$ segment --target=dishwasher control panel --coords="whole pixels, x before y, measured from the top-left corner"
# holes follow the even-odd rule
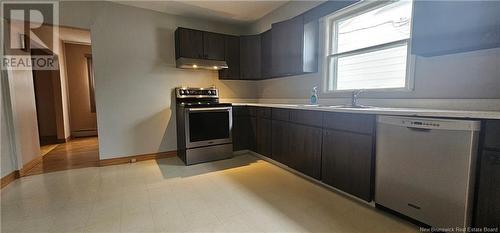
[[[377,119],[378,122],[403,127],[433,130],[431,129],[450,130],[465,130],[480,131],[480,121],[460,120],[449,119],[429,118],[423,118],[392,116],[379,116]]]

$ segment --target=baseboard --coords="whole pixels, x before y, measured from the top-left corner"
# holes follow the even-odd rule
[[[147,154],[129,156],[125,157],[114,158],[108,159],[104,159],[99,161],[100,166],[106,166],[113,165],[130,163],[134,160],[137,161],[141,161],[157,159],[173,157],[177,156],[177,151],[170,151],[166,152],[163,152]]]
[[[55,136],[40,136],[39,139],[41,147],[43,145],[57,144],[60,143],[62,142],[60,141],[64,139],[58,139],[57,136],[53,135]]]
[[[15,180],[19,178],[20,178],[20,174],[18,170],[16,170],[12,172],[1,178],[1,182],[0,180],[1,185],[0,189],[3,188]]]
[[[19,173],[21,177],[26,176],[26,175],[31,169],[37,165],[42,162],[43,158],[43,155],[40,155],[38,156],[32,160],[25,164],[23,166],[19,171]]]
[[[71,134],[70,136],[67,137],[62,139],[57,139],[57,142],[58,144],[65,143],[69,142],[72,138]]]
[[[87,130],[80,130],[71,132],[71,134],[73,138],[82,137],[86,137],[97,136],[98,134],[97,130],[93,129],[89,129]]]
[[[335,192],[354,200],[360,203],[365,204],[371,207],[375,207],[375,203],[374,201],[368,202],[362,199],[331,186],[316,179],[300,172],[281,163],[265,156],[250,150],[243,150],[237,152],[239,153],[244,151],[252,155],[268,162],[288,171],[292,173],[309,181],[319,185],[327,189]]]

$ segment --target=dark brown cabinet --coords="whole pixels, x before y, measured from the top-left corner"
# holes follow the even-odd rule
[[[482,154],[480,169],[477,198],[477,203],[475,221],[475,227],[500,227],[500,155],[500,151],[491,151],[485,150]]]
[[[303,18],[299,16],[282,22],[276,23],[272,25],[272,51],[271,55],[272,65],[272,76],[283,76],[296,74],[300,73],[302,64],[302,59],[301,59],[303,47],[303,35],[304,31],[303,22]]]
[[[204,44],[203,37],[203,32],[198,30],[183,28],[178,28],[175,32],[175,39],[176,49],[175,47],[176,59],[181,57],[198,59],[202,59],[204,57],[203,44]]]
[[[322,129],[298,124],[290,124],[288,131],[289,133],[289,146],[290,166],[298,171],[316,179],[320,179],[321,174],[322,134]]]
[[[483,122],[483,133],[484,139],[483,150],[479,157],[479,168],[478,177],[476,185],[477,189],[476,198],[476,205],[474,223],[475,227],[500,227],[500,144],[500,120],[488,120]]]
[[[215,33],[209,32],[203,32],[203,43],[204,59],[215,60],[224,60],[225,58],[225,36],[222,34]]]
[[[372,196],[373,183],[372,181],[374,156],[373,155],[373,140],[371,135],[360,134],[326,129],[323,133],[322,168],[322,173],[321,178],[323,182],[334,187],[367,201],[372,201]]]
[[[257,127],[256,148],[256,152],[267,157],[271,157],[271,148],[272,122],[270,118],[271,110],[270,108],[257,108]]]
[[[271,78],[273,74],[272,70],[273,68],[271,59],[272,43],[272,34],[271,30],[269,30],[261,34],[261,66],[262,78],[265,79]]]
[[[248,36],[240,36],[240,75],[241,79],[256,80],[261,79],[261,40],[260,35],[252,35]]]
[[[255,115],[251,115],[247,108],[245,107],[234,106],[233,109],[233,127],[232,132],[233,146],[233,150],[236,151],[249,149],[250,150],[255,150],[256,140],[256,119]]]
[[[224,43],[225,49],[225,60],[229,68],[225,69],[219,70],[219,79],[232,80],[240,79],[240,40],[238,36],[232,36],[226,35]]]
[[[225,53],[225,49],[224,45],[225,41],[225,38],[223,34],[214,33],[179,27],[175,32],[175,42],[176,46],[175,50],[176,54],[176,59],[181,57],[186,58],[200,59],[219,60],[224,60]]]
[[[288,122],[276,120],[272,120],[272,136],[271,140],[272,148],[272,153],[271,158],[278,162],[291,167],[290,150],[290,125]]]
[[[233,116],[233,127],[232,131],[233,145],[233,150],[236,151],[248,149],[250,148],[251,130],[251,118],[248,116]]]
[[[272,154],[272,158],[277,161],[313,178],[319,179],[321,174],[320,172],[321,166],[322,129],[317,127],[313,127],[314,122],[310,119],[319,118],[319,125],[321,125],[321,112],[317,112],[297,110],[276,109],[272,109]]]
[[[272,24],[271,35],[271,60],[272,68],[270,74],[274,77],[279,77],[302,74],[312,72],[317,72],[318,66],[317,62],[318,38],[318,24],[315,20],[305,24],[304,21],[303,15],[301,15],[288,20]]]

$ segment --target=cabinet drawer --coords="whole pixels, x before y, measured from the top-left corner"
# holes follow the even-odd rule
[[[319,111],[298,110],[292,110],[290,113],[290,121],[295,123],[313,126],[316,126],[320,127],[322,126],[323,116],[323,112]]]
[[[484,147],[486,148],[500,151],[500,120],[489,120],[485,122],[485,126],[484,128],[485,132],[485,136]]]
[[[286,109],[273,108],[272,111],[272,119],[274,120],[289,121],[290,119],[290,110]]]
[[[263,107],[258,107],[257,110],[257,117],[263,118],[267,118],[270,119],[271,117],[271,108]]]
[[[257,115],[257,111],[258,107],[254,107],[250,106],[246,108],[249,110],[247,110],[249,115],[253,117],[256,117]]]
[[[233,112],[233,116],[249,116],[249,108],[245,106],[233,106],[232,110]]]
[[[367,134],[372,134],[373,132],[375,121],[375,116],[368,114],[362,114],[340,113],[325,113],[323,121],[323,125],[325,128],[334,129]]]

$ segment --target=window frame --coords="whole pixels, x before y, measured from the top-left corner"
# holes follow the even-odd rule
[[[363,0],[331,14],[325,17],[326,27],[326,33],[324,63],[325,68],[323,92],[327,94],[330,93],[341,93],[352,92],[358,90],[362,90],[365,92],[410,92],[414,91],[414,82],[415,64],[416,56],[411,53],[411,46],[413,26],[414,6],[412,6],[410,30],[410,38],[390,42],[339,53],[335,53],[337,44],[333,42],[337,37],[337,26],[336,21],[352,18],[372,10],[397,2],[398,1],[371,1]],[[406,74],[404,87],[388,88],[384,88],[362,89],[364,88],[339,90],[337,88],[337,77],[336,73],[331,79],[330,75],[332,67],[330,63],[342,56],[354,55],[377,51],[384,49],[392,48],[407,43]],[[415,0],[413,0],[411,4],[414,5]],[[334,70],[336,67],[337,63],[335,63]],[[399,0],[403,2],[408,0]]]

